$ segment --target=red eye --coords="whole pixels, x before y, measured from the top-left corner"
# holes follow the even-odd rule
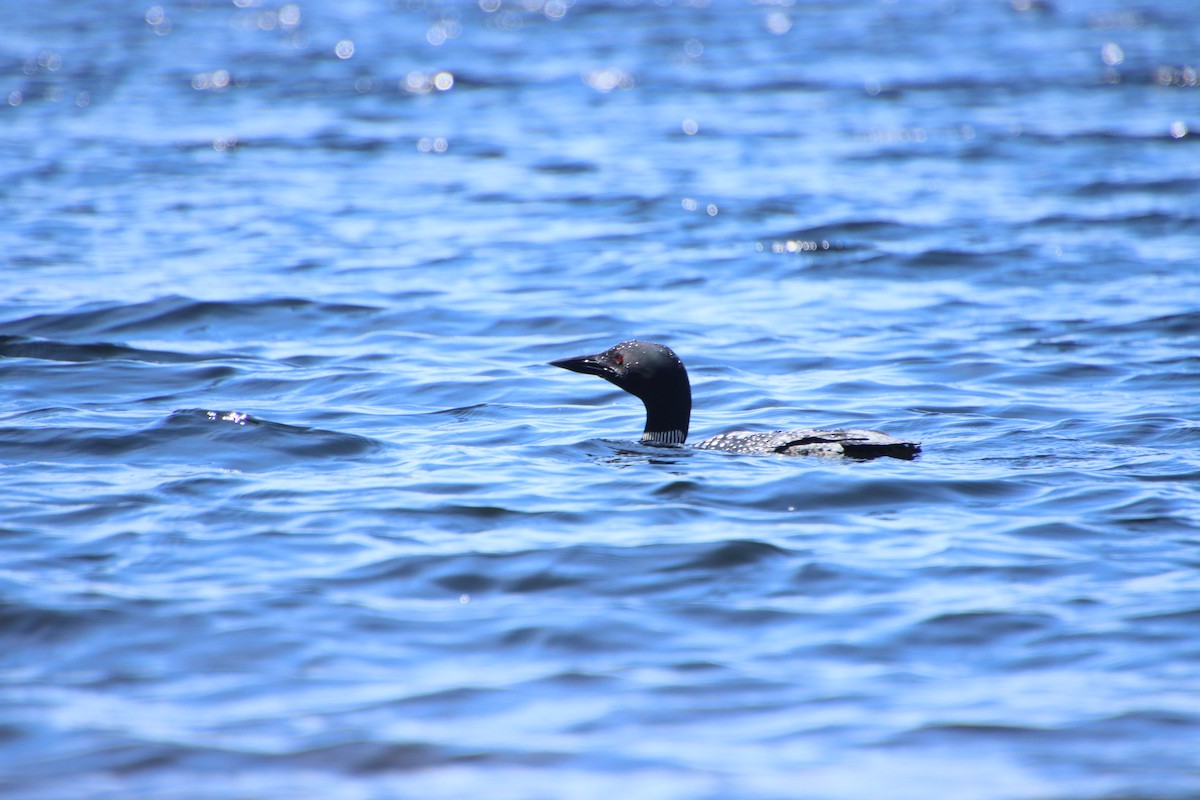
[[[624,359],[622,354],[619,353],[614,356],[614,360],[617,365],[622,365]]]

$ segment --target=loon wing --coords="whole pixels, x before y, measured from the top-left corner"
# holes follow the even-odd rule
[[[761,454],[840,456],[861,459],[870,459],[884,456],[910,460],[920,452],[920,443],[901,440],[878,431],[857,429],[820,430],[816,429],[796,429],[798,430],[764,432],[734,431],[706,439],[692,446],[699,449],[715,449],[738,453]]]

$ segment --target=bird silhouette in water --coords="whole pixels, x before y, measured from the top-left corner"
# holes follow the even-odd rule
[[[646,420],[642,442],[659,445],[682,445],[686,440],[690,422],[691,404],[690,382],[684,364],[670,348],[656,343],[633,340],[620,343],[600,353],[551,361],[550,365],[576,372],[600,376],[643,401],[646,412]],[[767,432],[733,431],[705,439],[692,445],[696,449],[718,450],[746,454],[760,454],[842,456],[859,459],[868,459],[885,456],[911,460],[921,451],[920,443],[898,439],[878,431],[855,429],[820,430],[804,428]]]

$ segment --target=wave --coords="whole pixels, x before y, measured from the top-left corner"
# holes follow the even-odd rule
[[[358,316],[378,313],[382,310],[373,306],[328,303],[298,298],[265,298],[229,301],[208,301],[170,295],[139,303],[96,305],[61,313],[40,314],[0,324],[0,331],[10,335],[61,338],[70,334],[79,335],[115,334],[144,335],[166,330],[222,325],[226,336],[237,330],[231,324],[240,323],[257,332],[277,327],[284,319],[290,328],[302,320],[324,323],[342,316]]]
[[[382,442],[362,436],[323,429],[278,423],[234,411],[180,409],[142,428],[132,431],[115,423],[110,416],[98,417],[95,426],[24,425],[0,427],[0,462],[18,464],[78,461],[108,463],[117,458],[124,465],[148,463],[203,465],[257,471],[367,457],[385,448]]]
[[[192,363],[233,356],[222,354],[218,356],[209,355],[196,355],[177,352],[146,349],[105,342],[73,343],[20,336],[0,336],[0,358],[25,358],[41,360],[77,363],[118,360],[125,360],[164,364]]]

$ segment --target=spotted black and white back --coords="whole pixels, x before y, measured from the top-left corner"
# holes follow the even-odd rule
[[[708,438],[692,445],[696,449],[719,450],[744,454],[762,454],[844,456],[855,458],[871,458],[883,456],[911,459],[919,452],[919,445],[898,439],[877,431],[854,429],[821,430],[813,429],[763,432],[734,431]]]

